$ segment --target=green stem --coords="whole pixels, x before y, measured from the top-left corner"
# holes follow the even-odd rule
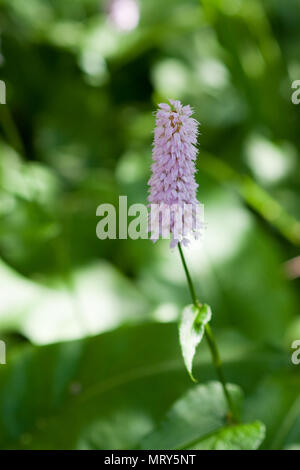
[[[217,373],[219,379],[222,385],[225,397],[228,405],[229,413],[228,418],[233,421],[238,421],[237,416],[234,404],[228,389],[222,367],[222,363],[215,338],[212,332],[210,325],[207,323],[205,326],[205,334],[210,351],[212,356],[212,360]],[[186,276],[189,288],[194,305],[198,308],[201,304],[197,298],[195,290],[185,259],[180,242],[178,245],[179,252]]]
[[[178,243],[178,247],[181,259],[184,269],[189,287],[192,299],[195,306],[199,305],[196,294],[194,286],[188,269],[183,252],[180,243]]]
[[[220,355],[217,346],[215,338],[210,327],[209,322],[205,326],[205,332],[207,341],[213,358],[213,362],[218,376],[223,388],[224,394],[226,398],[231,415],[230,417],[237,421],[237,416],[234,404],[228,389],[222,367],[222,363]]]

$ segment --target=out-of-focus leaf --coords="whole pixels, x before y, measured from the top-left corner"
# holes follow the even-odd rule
[[[65,340],[79,338],[111,329],[125,323],[142,321],[146,319],[149,311],[147,304],[133,284],[107,262],[100,262],[72,273],[70,284],[59,282],[51,286],[28,280],[0,262],[0,281],[3,289],[2,300],[0,308],[0,328],[21,333],[38,345]]]
[[[193,449],[198,450],[255,450],[259,448],[265,436],[265,427],[261,422],[257,421],[256,422],[244,424],[235,425],[227,427],[216,432],[207,438],[205,438],[194,446]]]
[[[212,382],[205,385],[200,385],[187,392],[183,397],[176,402],[168,413],[165,419],[158,427],[143,440],[142,445],[144,449],[253,449],[258,448],[264,437],[264,426],[258,422],[249,424],[233,425],[229,425],[227,419],[228,407],[221,384],[217,382]],[[235,385],[229,385],[229,391],[236,406],[240,408],[242,399],[242,394],[240,388]]]
[[[60,449],[79,448],[118,449],[135,448],[140,441],[156,427],[172,404],[189,389],[191,384],[184,367],[178,343],[176,324],[145,324],[134,327],[124,328],[87,339],[45,346],[23,347],[17,352],[7,350],[7,364],[0,369],[0,448]],[[231,337],[224,342],[221,338],[219,342],[225,369],[231,380],[245,384],[247,392],[274,363],[277,368],[281,361],[266,351],[253,351],[247,342],[238,342]],[[217,429],[224,418],[225,407],[222,397],[217,404],[212,403],[209,408],[198,404],[197,410],[211,427],[212,420]],[[203,350],[197,366],[203,382],[215,377],[208,350]],[[206,389],[205,397],[210,395]]]
[[[28,348],[13,357],[8,356],[7,365],[0,370],[0,401],[1,405],[0,424],[0,448],[48,448],[59,449],[85,447],[94,428],[99,430],[98,448],[132,448],[143,435],[150,431],[156,421],[179,395],[185,391],[189,385],[180,356],[175,326],[153,324],[120,330],[84,340],[41,347]],[[129,432],[124,434],[125,423]]]
[[[250,420],[256,418],[262,420],[266,425],[267,429],[266,438],[263,447],[266,449],[272,449],[277,450],[292,444],[298,441],[300,433],[300,382],[299,375],[293,374],[293,368],[291,368],[290,374],[277,372],[266,377],[258,384],[254,392],[247,397],[245,404],[245,419]]]
[[[12,269],[7,266],[4,262],[0,260],[0,283],[2,287],[0,311],[0,324],[2,329],[13,329],[18,330],[20,326],[20,319],[26,315],[26,309],[39,297],[39,288],[32,282],[18,274]]]
[[[184,360],[187,369],[190,376],[193,381],[196,381],[192,373],[193,361],[197,347],[200,343],[204,334],[205,324],[209,322],[211,318],[211,310],[208,305],[204,305],[197,307],[191,304],[186,307],[183,312],[179,328],[179,334],[181,347]]]

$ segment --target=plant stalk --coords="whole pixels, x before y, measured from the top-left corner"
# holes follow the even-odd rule
[[[212,357],[213,364],[216,370],[219,379],[222,385],[224,393],[228,406],[229,412],[228,419],[231,421],[238,421],[233,401],[228,389],[223,371],[221,358],[220,354],[218,350],[217,344],[209,323],[205,324],[205,334],[206,338]],[[182,244],[178,243],[178,247],[181,259],[186,276],[190,292],[194,305],[197,307],[201,306],[201,304],[197,298],[195,290],[191,276],[188,269],[181,245]]]

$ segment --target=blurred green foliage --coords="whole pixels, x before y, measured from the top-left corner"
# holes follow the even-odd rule
[[[146,202],[156,103],[173,97],[191,105],[202,124],[198,165],[199,200],[204,203],[207,226],[204,243],[195,244],[186,254],[200,298],[214,307],[213,328],[217,331],[228,379],[242,386],[246,394],[244,416],[247,423],[260,419],[267,425],[263,448],[280,448],[300,446],[300,368],[291,364],[291,341],[300,339],[299,302],[299,279],[289,279],[284,263],[300,254],[300,213],[299,108],[291,103],[291,82],[300,78],[300,5],[298,1],[263,0],[139,0],[140,18],[138,26],[130,31],[120,31],[108,18],[108,2],[96,0],[0,0],[0,77],[7,85],[7,105],[0,105],[0,337],[7,343],[7,365],[0,365],[0,447],[7,448],[135,448],[159,423],[173,402],[192,387],[180,356],[176,323],[183,306],[190,302],[178,254],[170,252],[167,241],[154,245],[148,240],[97,240],[96,235],[96,207],[103,202],[117,204],[119,195],[128,195],[128,203]],[[201,345],[194,372],[200,382],[215,379],[205,345]]]

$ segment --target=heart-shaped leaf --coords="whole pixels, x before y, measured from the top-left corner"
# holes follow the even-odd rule
[[[179,328],[179,334],[182,353],[186,367],[192,380],[196,382],[192,372],[193,362],[196,350],[202,339],[204,334],[205,324],[209,322],[211,318],[211,310],[209,306],[205,304],[201,306],[197,307],[193,304],[186,306],[183,312]]]
[[[233,425],[228,422],[227,415],[228,409],[221,384],[217,382],[211,382],[207,384],[196,386],[176,402],[166,416],[164,420],[154,431],[144,438],[142,445],[142,449],[254,449],[258,448],[264,438],[265,428],[263,424],[257,421],[249,424],[237,424]],[[228,385],[231,395],[236,407],[240,409],[242,401],[242,391],[237,385]]]

